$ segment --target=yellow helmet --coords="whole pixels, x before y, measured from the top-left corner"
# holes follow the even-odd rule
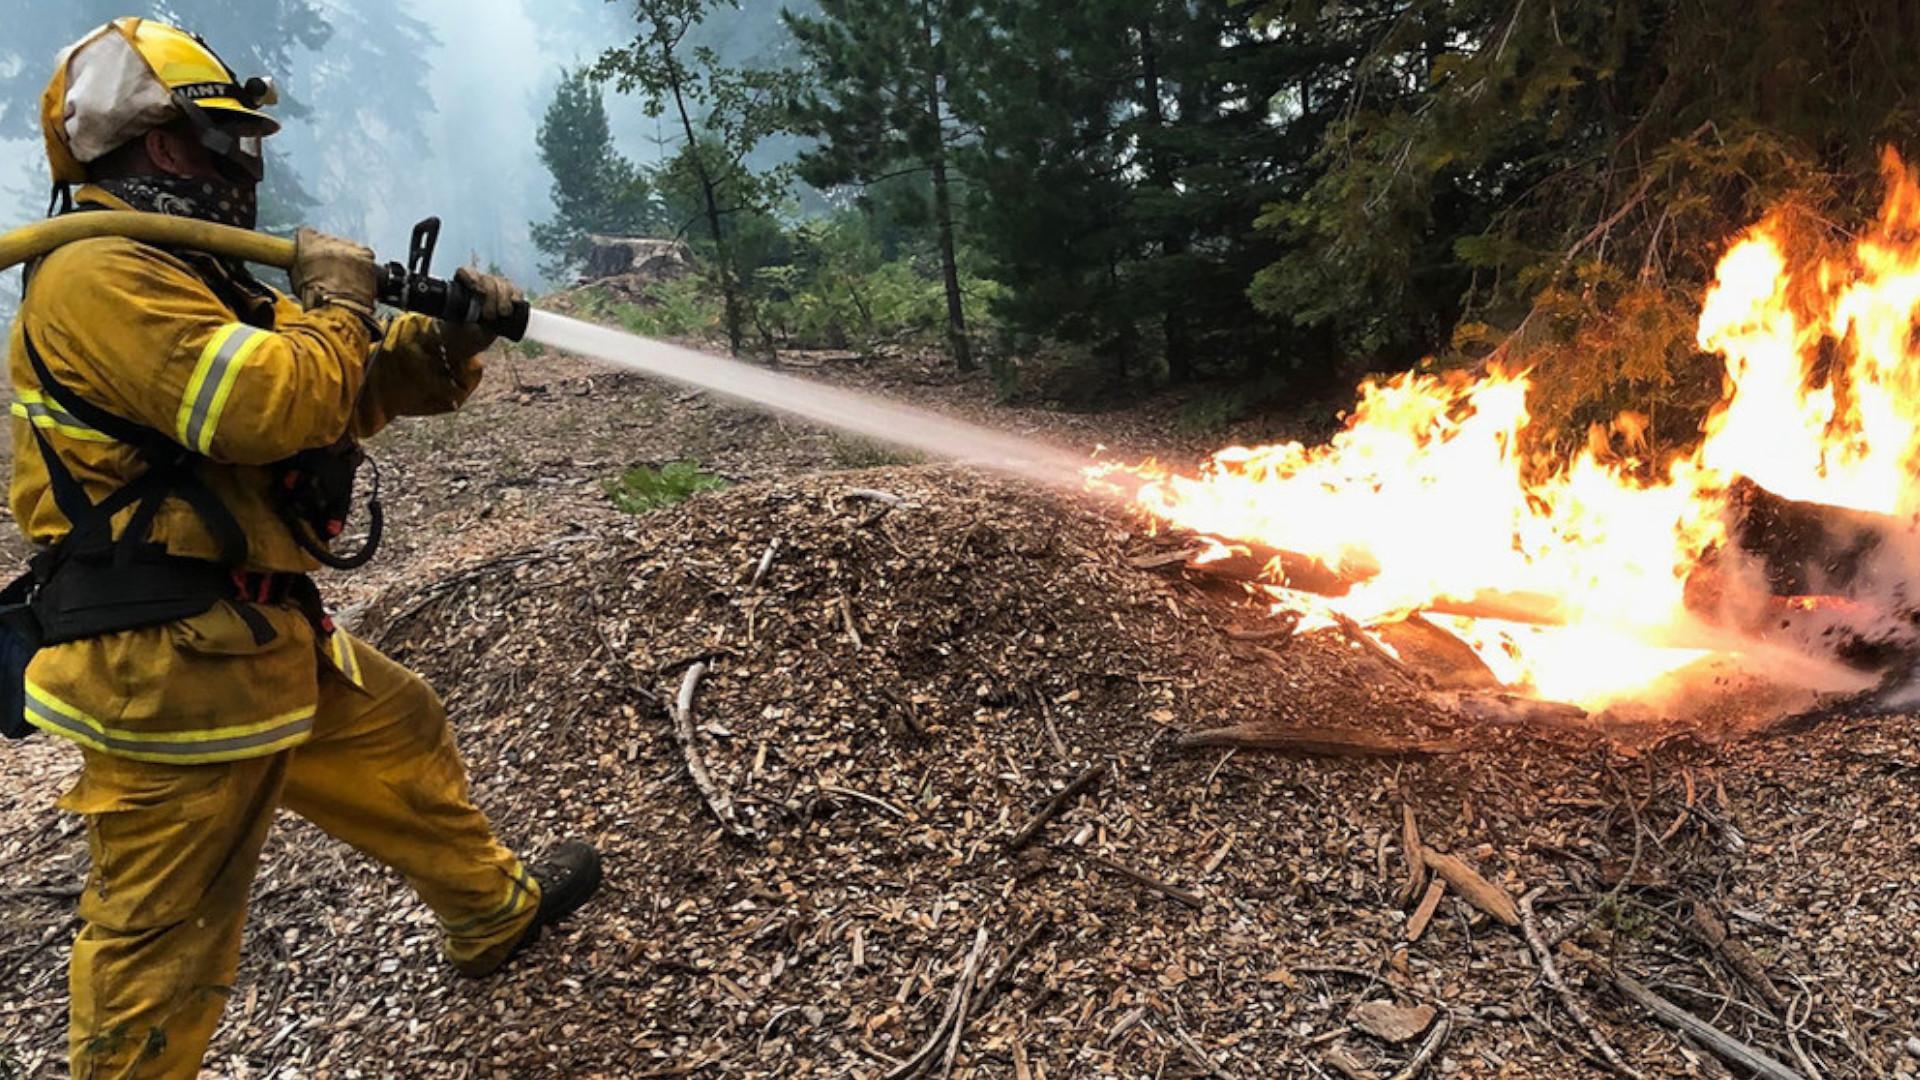
[[[280,130],[278,122],[259,109],[278,100],[271,82],[257,77],[244,82],[197,36],[165,24],[135,17],[124,17],[99,27],[63,51],[41,100],[41,121],[48,159],[55,183],[77,183],[87,179],[86,165],[132,139],[183,115],[191,121],[201,141],[222,160],[260,179],[259,139]]]

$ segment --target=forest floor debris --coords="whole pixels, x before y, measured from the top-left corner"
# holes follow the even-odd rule
[[[467,490],[413,509],[442,535],[415,535],[400,573],[356,591],[356,629],[423,671],[446,697],[475,786],[499,831],[528,853],[583,834],[607,850],[610,885],[589,910],[496,981],[456,980],[436,956],[432,920],[389,875],[290,816],[271,839],[256,894],[241,976],[209,1062],[215,1076],[1605,1076],[1603,1055],[1566,1000],[1630,1068],[1650,1077],[1712,1074],[1711,1037],[1644,1008],[1632,986],[1774,1062],[1830,1077],[1913,1076],[1920,1032],[1920,732],[1911,718],[1830,716],[1810,730],[1712,746],[1682,731],[1621,743],[1563,720],[1480,723],[1385,672],[1378,658],[1338,632],[1244,639],[1265,615],[1240,590],[1128,564],[1143,546],[1134,524],[1096,505],[949,468],[906,466],[800,474],[715,455],[742,483],[639,518],[606,512],[593,485],[573,478],[602,435],[525,452],[545,464],[523,488],[471,471]],[[74,763],[46,739],[11,748],[0,790],[0,969],[15,972],[0,1043],[29,1072],[53,1070],[62,1031],[72,886],[85,870],[85,842],[71,820],[50,808]],[[1208,729],[1364,732],[1369,739],[1446,746],[1451,753],[1250,753],[1244,744],[1181,748]],[[478,468],[499,434],[401,455],[416,480]],[[1352,1018],[1370,1002],[1434,1012],[1406,1042],[1371,1034]],[[688,776],[689,744],[742,827],[760,839],[741,844]],[[697,704],[675,734],[676,691],[705,664]],[[503,491],[530,491],[535,512],[513,515]]]

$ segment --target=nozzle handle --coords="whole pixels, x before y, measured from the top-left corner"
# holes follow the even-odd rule
[[[411,237],[407,264],[391,262],[382,270],[378,293],[380,300],[393,306],[446,321],[480,326],[498,335],[517,341],[522,340],[528,327],[531,306],[521,299],[505,317],[489,320],[481,320],[482,303],[479,296],[458,281],[433,277],[429,272],[441,229],[439,217],[429,217],[416,224]]]
[[[479,326],[516,342],[524,339],[530,316],[530,305],[524,300],[517,301],[506,317],[482,321],[480,314],[482,306],[480,297],[457,280],[443,279],[420,273],[411,273],[398,262],[388,264],[382,271],[378,293],[381,301],[395,307],[446,321]]]

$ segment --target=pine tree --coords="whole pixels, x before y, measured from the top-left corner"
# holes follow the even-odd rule
[[[854,183],[864,186],[903,176],[925,175],[945,294],[949,348],[960,371],[974,370],[956,250],[954,148],[966,131],[951,109],[954,95],[968,96],[970,59],[982,45],[980,4],[975,0],[820,0],[817,18],[787,12],[784,17],[812,70],[815,90],[795,95],[791,105],[797,128],[822,140],[819,146],[800,157],[800,176],[822,188]]]
[[[1252,272],[1280,254],[1272,238],[1253,234],[1250,225],[1264,203],[1285,197],[1292,181],[1274,151],[1290,149],[1270,123],[1267,102],[1286,85],[1285,59],[1251,27],[1245,10],[1227,0],[1109,0],[1064,6],[1033,0],[984,0],[993,28],[978,95],[957,108],[978,134],[963,155],[976,182],[976,236],[1011,294],[1002,314],[1029,335],[1082,344],[1105,361],[1107,388],[1170,377],[1179,380],[1265,369],[1298,352],[1285,337],[1283,324],[1254,310],[1244,293]]]
[[[663,224],[661,209],[649,183],[637,168],[614,148],[600,83],[588,69],[564,72],[542,121],[537,138],[540,158],[554,180],[551,191],[556,213],[550,221],[533,225],[534,244],[551,260],[542,270],[556,276],[578,263],[585,254],[588,235],[596,232],[630,236],[659,230]]]
[[[1875,160],[1884,142],[1910,147],[1920,130],[1901,58],[1920,50],[1920,12],[1897,0],[1869,0],[1837,5],[1784,0],[1759,6],[1727,0],[1636,0],[1623,4],[1537,5],[1481,0],[1435,5],[1366,0],[1332,9],[1314,0],[1274,0],[1262,12],[1270,37],[1352,60],[1318,70],[1315,108],[1332,108],[1311,186],[1296,200],[1274,203],[1261,224],[1286,250],[1254,283],[1262,307],[1336,334],[1337,347],[1395,366],[1433,349],[1473,362],[1493,358],[1533,369],[1535,420],[1582,440],[1588,425],[1628,408],[1656,414],[1655,445],[1692,439],[1701,410],[1719,395],[1718,365],[1698,362],[1693,329],[1699,299],[1728,237],[1782,200],[1810,209],[1817,230],[1859,215],[1878,197]]]

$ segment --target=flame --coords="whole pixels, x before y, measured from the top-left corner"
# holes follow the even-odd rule
[[[1490,595],[1538,597],[1552,625],[1528,625],[1492,618],[1449,617],[1443,621],[1513,689],[1596,707],[1627,700],[1666,675],[1715,653],[1736,658],[1759,648],[1687,608],[1687,580],[1729,537],[1724,515],[1732,482],[1741,476],[1784,498],[1894,515],[1920,511],[1920,485],[1910,481],[1920,457],[1920,363],[1916,363],[1916,315],[1920,310],[1920,182],[1890,150],[1883,161],[1889,191],[1876,223],[1846,250],[1825,258],[1789,258],[1789,228],[1780,216],[1762,219],[1728,247],[1702,306],[1697,338],[1703,360],[1724,366],[1723,394],[1693,450],[1660,464],[1644,458],[1646,418],[1626,415],[1614,427],[1626,456],[1602,433],[1568,459],[1544,462],[1527,457],[1529,374],[1495,369],[1480,374],[1411,372],[1365,382],[1343,430],[1323,445],[1282,444],[1224,449],[1188,474],[1158,464],[1102,464],[1087,471],[1090,485],[1123,493],[1157,522],[1318,562],[1355,583],[1343,596],[1307,598],[1291,589],[1277,565],[1269,589],[1276,606],[1307,610],[1301,629],[1329,624],[1319,610],[1372,625],[1417,611],[1471,609]]]

